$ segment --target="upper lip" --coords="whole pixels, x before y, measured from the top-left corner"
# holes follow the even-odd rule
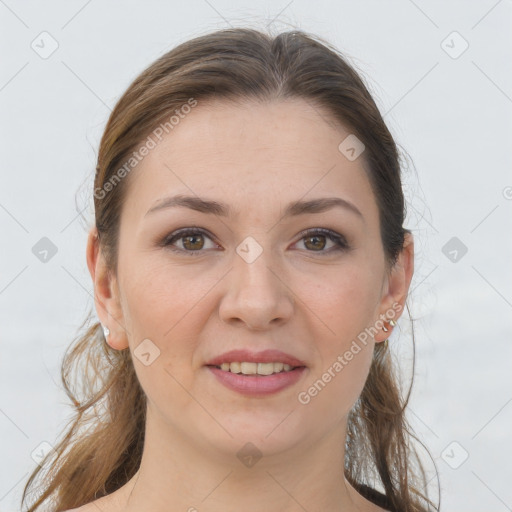
[[[240,362],[251,362],[260,363],[280,362],[295,367],[306,366],[304,362],[291,355],[278,350],[270,349],[262,351],[256,352],[240,349],[236,350],[232,350],[215,357],[207,362],[206,365],[218,366],[223,363]]]

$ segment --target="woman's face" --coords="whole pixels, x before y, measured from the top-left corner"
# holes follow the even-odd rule
[[[215,102],[200,102],[132,171],[120,223],[118,271],[113,299],[104,301],[107,309],[120,323],[104,317],[119,347],[130,345],[138,378],[148,398],[150,420],[193,444],[233,456],[248,441],[267,455],[312,444],[327,436],[342,437],[344,420],[363,388],[370,367],[375,341],[385,340],[385,332],[377,339],[364,330],[380,324],[378,316],[391,310],[391,318],[398,318],[392,274],[387,272],[379,228],[378,208],[362,163],[364,153],[355,159],[341,152],[338,145],[351,133],[326,122],[327,116],[299,99],[264,104]],[[295,362],[280,353],[267,358],[256,353],[275,349],[299,361],[305,367],[271,376],[237,375],[209,365],[213,362],[252,362]],[[340,204],[323,207],[307,203],[327,198],[341,198]],[[261,373],[279,371],[282,365],[261,365]],[[191,198],[172,205],[164,203],[177,195]],[[246,355],[222,356],[233,350],[247,351]],[[245,371],[254,371],[254,365],[242,365]]]

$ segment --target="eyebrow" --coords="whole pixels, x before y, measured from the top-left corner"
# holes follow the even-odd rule
[[[146,212],[145,216],[155,212],[174,207],[185,207],[199,212],[226,217],[230,215],[231,209],[228,205],[212,200],[203,199],[196,196],[176,195],[176,196],[159,199],[156,204]],[[286,208],[284,213],[283,218],[305,214],[318,213],[324,212],[335,207],[341,207],[357,215],[364,220],[363,216],[359,209],[352,203],[344,199],[337,197],[327,197],[304,201],[300,200],[289,203]]]

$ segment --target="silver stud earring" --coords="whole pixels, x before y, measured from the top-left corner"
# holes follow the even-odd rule
[[[105,338],[107,338],[110,333],[110,329],[109,331],[108,327],[102,325]]]

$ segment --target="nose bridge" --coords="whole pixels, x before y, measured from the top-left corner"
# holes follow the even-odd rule
[[[259,293],[263,293],[266,295],[274,295],[276,290],[275,275],[271,270],[272,266],[276,264],[273,260],[270,248],[264,250],[262,246],[255,246],[255,242],[248,242],[244,242],[237,247],[237,254],[234,259],[234,269],[237,276],[236,278],[240,285],[240,291],[246,291],[249,295],[254,296]]]
[[[293,295],[281,281],[278,261],[272,257],[272,250],[268,247],[264,247],[254,237],[248,236],[236,248],[236,252],[233,256],[233,264],[228,287],[220,308],[221,315],[225,321],[235,318],[245,322],[249,327],[265,329],[271,322],[289,318],[293,312]]]

